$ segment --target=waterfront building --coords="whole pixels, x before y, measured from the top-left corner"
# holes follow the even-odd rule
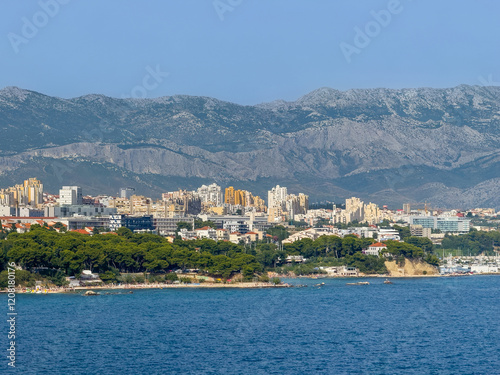
[[[380,252],[386,250],[387,248],[388,247],[384,244],[380,242],[379,242],[369,245],[367,249],[362,251],[364,254],[369,255],[379,256]]]

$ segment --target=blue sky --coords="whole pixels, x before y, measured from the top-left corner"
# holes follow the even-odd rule
[[[152,97],[180,94],[209,96],[242,104],[254,104],[278,99],[293,100],[315,89],[326,86],[341,90],[353,88],[451,87],[461,84],[485,84],[479,77],[490,77],[493,83],[500,81],[500,1],[362,0],[353,1],[311,0],[135,0],[52,0],[30,1],[4,0],[0,6],[0,87],[16,86],[66,98],[93,93],[99,93],[115,97],[143,96]]]

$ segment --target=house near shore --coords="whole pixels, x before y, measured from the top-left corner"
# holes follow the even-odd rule
[[[102,280],[100,279],[98,274],[94,274],[91,270],[83,270],[80,277],[80,282],[83,284],[93,284],[102,283]]]
[[[370,255],[379,256],[380,252],[386,250],[387,250],[387,245],[384,244],[380,242],[378,242],[368,246],[369,247],[361,252],[366,255]]]
[[[307,259],[300,255],[289,255],[288,257],[287,255],[286,262],[287,264],[294,263],[304,263],[308,260]]]
[[[355,267],[343,266],[339,266],[335,267],[320,267],[321,270],[326,271],[328,276],[339,276],[346,277],[357,276],[359,275],[359,271],[360,270]]]

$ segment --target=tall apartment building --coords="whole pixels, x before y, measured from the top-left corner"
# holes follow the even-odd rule
[[[167,206],[167,211],[173,212],[177,215],[182,216],[186,214],[190,214],[195,215],[201,212],[201,200],[197,193],[192,191],[182,190],[177,191],[164,193],[162,195],[162,199]]]
[[[368,223],[369,224],[376,224],[380,222],[380,219],[381,215],[379,207],[375,204],[370,202],[369,204],[364,205],[364,221]]]
[[[405,203],[407,204],[403,204],[403,212],[406,214],[410,214],[411,210],[411,206],[410,203]]]
[[[248,192],[244,190],[236,190],[231,186],[225,189],[225,196],[224,203],[228,204],[246,206],[248,205],[247,200],[247,194]]]
[[[208,186],[204,185],[197,189],[197,193],[202,203],[206,203],[211,202],[216,207],[220,206],[224,203],[223,198],[222,190],[220,186],[214,183]]]
[[[123,187],[125,188],[120,188],[119,195],[120,198],[124,198],[129,199],[134,195],[135,195],[135,189],[130,187]]]
[[[266,208],[264,200],[258,196],[254,196],[250,191],[244,190],[236,190],[231,186],[225,189],[225,194],[224,203],[230,205],[238,205],[244,207],[255,207],[257,211],[261,212],[265,212]]]
[[[83,201],[82,188],[77,186],[63,186],[59,193],[60,196],[59,201],[59,205],[63,206],[68,205],[82,205]]]
[[[234,187],[231,186],[225,189],[224,203],[234,205],[235,203],[235,192]]]
[[[30,178],[21,185],[15,185],[14,187],[10,187],[6,189],[0,189],[0,205],[15,207],[27,206],[36,207],[40,207],[43,203],[43,184],[35,178]]]
[[[286,197],[287,199],[287,188],[285,187],[281,187],[278,185],[269,191],[268,192],[268,206],[269,208],[274,207],[279,207],[284,208]]]
[[[359,221],[363,221],[364,217],[364,203],[359,198],[353,197],[349,199],[346,199],[346,210],[345,208],[346,213],[350,216],[350,220],[348,221],[352,221],[356,220]]]

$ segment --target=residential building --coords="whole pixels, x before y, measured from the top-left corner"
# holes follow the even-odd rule
[[[285,209],[284,205],[288,194],[287,193],[287,188],[285,187],[281,187],[278,185],[269,191],[268,192],[268,206],[269,210],[271,208],[280,207],[283,209]]]
[[[210,185],[203,185],[197,189],[197,193],[202,203],[210,202],[216,207],[220,206],[224,203],[223,198],[222,190],[220,186],[214,183]]]
[[[66,206],[46,206],[43,211],[42,216],[49,217],[62,217],[83,216],[87,217],[102,216],[112,215],[118,213],[116,208],[105,207],[100,205],[68,205]]]
[[[387,249],[387,245],[384,244],[380,242],[379,242],[369,245],[367,249],[362,251],[364,254],[369,255],[379,256],[380,252]]]
[[[217,233],[216,229],[213,228],[208,226],[204,226],[206,227],[199,228],[195,230],[196,232],[196,237],[199,239],[205,239],[203,238],[210,239],[216,241],[217,241]]]
[[[217,240],[220,241],[229,241],[230,239],[229,232],[227,229],[219,228],[217,229],[216,230]]]
[[[431,237],[432,229],[430,228],[426,228],[421,225],[416,224],[414,225],[410,225],[410,228],[411,236],[421,237],[425,237],[429,238]]]
[[[153,218],[153,225],[158,234],[166,236],[167,235],[176,235],[177,231],[178,224],[181,222],[185,222],[191,225],[191,228],[194,228],[194,217],[184,217],[176,216],[169,218]]]
[[[123,187],[125,188],[120,188],[119,195],[120,198],[130,199],[134,194],[135,196],[135,189],[130,187]]]
[[[241,234],[244,234],[250,231],[248,223],[244,220],[228,220],[223,223],[223,229],[225,229],[229,231],[230,232],[237,232]]]
[[[153,220],[152,215],[137,217],[119,214],[109,215],[109,226],[110,230],[115,231],[121,227],[125,227],[133,231],[141,231],[145,230],[154,231]]]
[[[82,193],[82,188],[78,186],[63,186],[59,191],[59,206],[70,205],[82,205],[83,196]]]
[[[377,231],[377,237],[379,241],[391,240],[400,241],[401,239],[399,235],[399,232],[395,229],[389,229],[379,228]]]
[[[15,207],[30,206],[34,208],[41,208],[43,203],[43,184],[35,178],[30,178],[21,185],[20,184],[6,189],[0,189],[0,205]]]

